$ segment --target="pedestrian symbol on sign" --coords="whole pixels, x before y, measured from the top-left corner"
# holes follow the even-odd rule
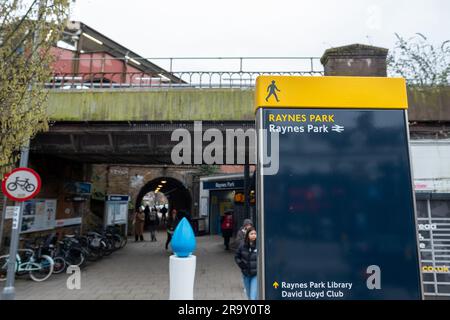
[[[272,80],[271,84],[267,87],[267,91],[269,92],[268,96],[266,97],[266,101],[273,95],[278,103],[279,101],[276,91],[281,92],[277,87],[274,80]]]

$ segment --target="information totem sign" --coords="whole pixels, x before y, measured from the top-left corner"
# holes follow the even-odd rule
[[[258,130],[258,197],[259,299],[422,299],[413,185],[410,160],[407,114],[407,97],[405,80],[398,78],[340,77],[302,77],[262,76],[256,80],[256,122]]]
[[[128,212],[130,196],[126,195],[107,195],[105,198],[104,227],[111,226],[115,226],[119,225],[121,231],[124,236],[127,236],[128,232]]]

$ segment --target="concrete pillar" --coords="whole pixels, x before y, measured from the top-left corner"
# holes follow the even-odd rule
[[[327,49],[321,58],[321,62],[324,67],[325,76],[358,76],[381,77],[387,77],[387,59],[388,49],[360,44],[354,44],[345,46]]]

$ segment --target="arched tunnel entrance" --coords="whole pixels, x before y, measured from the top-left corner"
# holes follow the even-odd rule
[[[136,199],[136,208],[142,204],[144,196],[150,192],[159,192],[163,194],[167,198],[169,206],[169,211],[173,208],[184,211],[191,212],[192,199],[190,191],[185,187],[183,183],[176,179],[168,177],[161,177],[152,180],[143,186],[138,195]]]

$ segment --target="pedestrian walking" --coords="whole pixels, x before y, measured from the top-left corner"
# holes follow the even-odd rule
[[[159,224],[159,218],[158,216],[156,207],[154,208],[153,208],[149,214],[149,227],[151,239],[152,243],[153,242],[157,241],[156,236],[156,230]]]
[[[145,221],[144,226],[144,230],[147,230],[149,228],[150,222],[149,217],[150,219],[150,208],[148,204],[147,204],[144,209]]]
[[[233,229],[233,211],[225,211],[223,218],[222,216],[221,226],[221,230],[224,241],[225,250],[229,250],[230,237],[231,238],[232,237]]]
[[[178,214],[176,209],[172,209],[170,214],[168,218],[167,219],[166,227],[167,233],[167,240],[165,246],[166,251],[168,248],[168,246],[171,241],[173,234],[178,223],[179,222],[177,214]]]
[[[144,241],[143,233],[144,229],[145,217],[144,211],[141,206],[135,213],[135,215],[133,221],[134,228],[135,232],[135,242],[140,241]]]
[[[253,227],[253,223],[251,219],[245,219],[242,226],[237,233],[235,241],[233,247],[237,250],[240,246],[245,240],[245,236],[247,232],[247,230],[251,227]]]
[[[164,206],[163,204],[163,206],[160,211],[161,213],[161,222],[164,226],[166,224],[167,218],[167,211],[168,211],[165,204]]]
[[[240,246],[235,255],[235,260],[242,272],[243,282],[247,296],[249,300],[256,300],[258,295],[257,284],[257,250],[256,243],[257,235],[255,227],[250,227],[247,231],[244,242]]]

